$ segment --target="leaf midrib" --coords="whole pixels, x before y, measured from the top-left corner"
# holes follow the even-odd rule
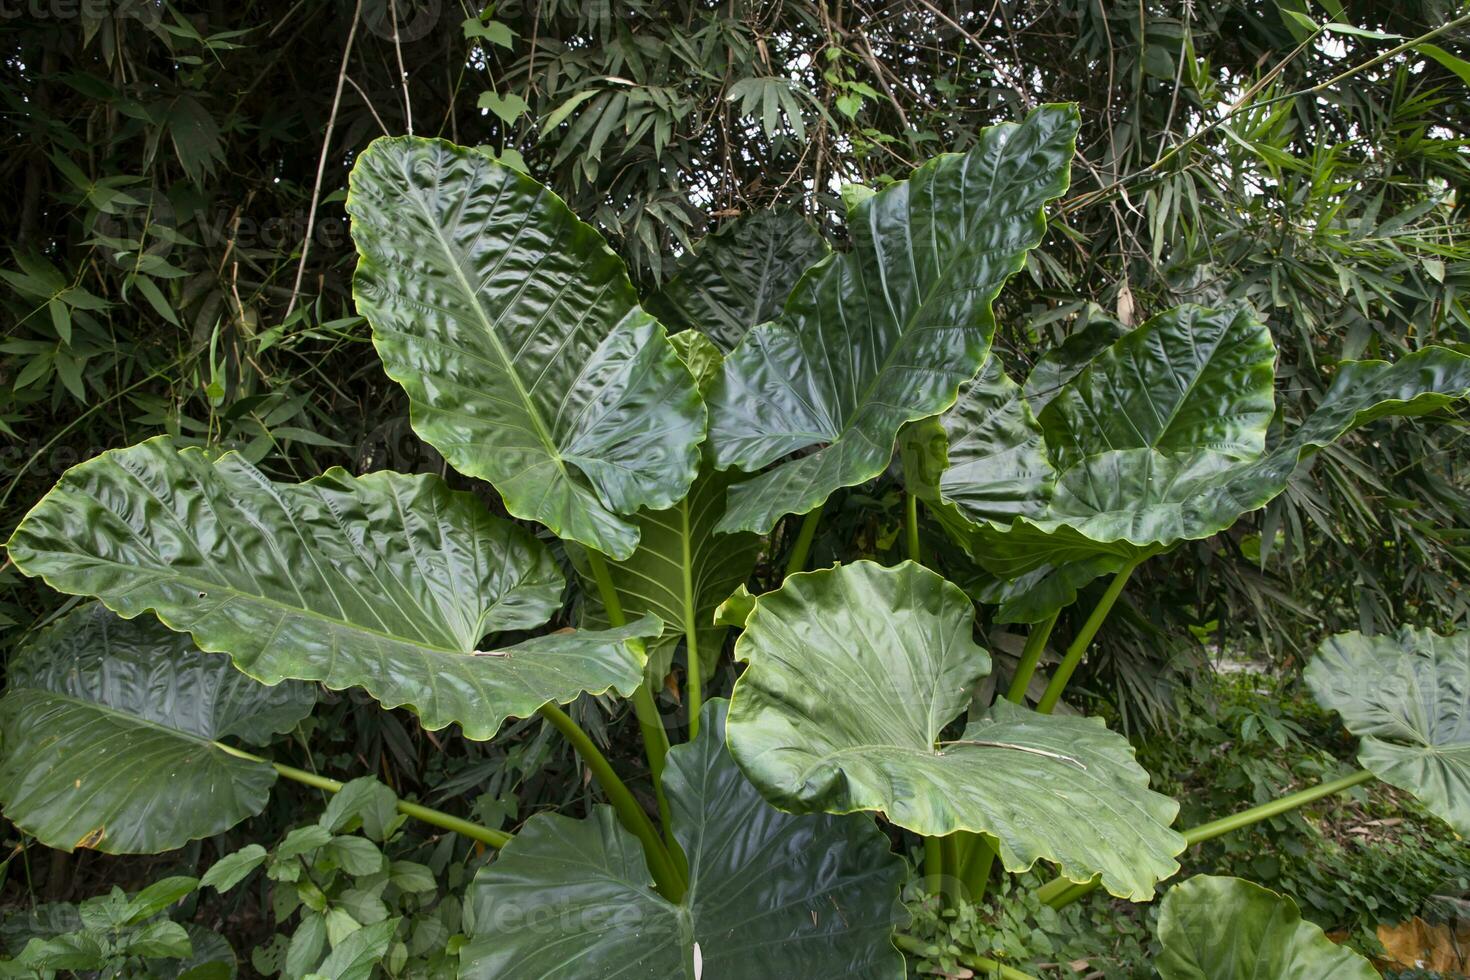
[[[464,651],[408,638],[332,617],[309,608],[293,606],[272,597],[246,592],[230,585],[207,579],[198,579],[181,573],[149,569],[156,578],[197,587],[205,586],[201,591],[219,590],[229,597],[252,601],[358,632],[427,651],[454,657],[469,657],[474,651]],[[138,566],[103,558],[90,557],[93,563],[125,569],[133,573],[139,571]],[[78,557],[62,552],[68,559]],[[43,575],[48,584],[52,584],[49,576]],[[169,624],[160,614],[159,619]],[[227,653],[229,651],[205,651]]]
[[[850,430],[856,428],[856,420],[861,417],[879,383],[884,379],[894,358],[903,346],[903,342],[911,336],[917,319],[928,307],[940,285],[948,281],[956,266],[963,258],[971,255],[978,250],[971,247],[971,235],[966,235],[965,240],[967,247],[958,249],[933,280],[933,284],[911,314],[899,326],[898,339],[882,360],[872,378],[864,388],[855,402],[852,417],[843,424],[832,438],[833,443],[839,440]],[[1016,273],[1012,271],[1001,278],[1001,282],[991,289],[982,304],[993,320],[993,301],[1006,280]],[[864,202],[876,208],[876,202],[890,190],[886,189]],[[962,172],[967,165],[970,153],[953,155],[960,159]],[[999,169],[999,162],[991,175],[992,193],[987,196],[987,202],[993,199],[994,178]],[[910,416],[909,421],[935,414],[927,411],[921,415]],[[997,246],[987,250],[996,253],[1006,252],[1002,247]],[[1033,245],[1020,249],[1022,256],[1033,249]],[[976,222],[971,221],[969,230],[973,232]],[[1008,138],[1005,148],[1009,150],[1012,140]],[[909,252],[911,262],[913,247],[910,241]],[[1044,211],[1046,200],[1038,208]],[[863,270],[861,263],[857,263],[858,269]],[[886,299],[886,275],[884,290]],[[866,283],[865,269],[863,277]],[[911,230],[906,223],[905,228]],[[931,175],[931,185],[934,179]]]
[[[515,368],[513,360],[479,300],[478,292],[465,275],[457,253],[445,238],[440,224],[429,211],[420,195],[410,195],[433,232],[450,264],[464,294],[479,320],[482,328],[502,363],[503,368],[535,429],[536,434],[563,478],[569,480],[570,476],[557,446]]]
[[[56,699],[118,719],[127,724],[154,729],[174,737],[229,754],[229,747],[218,741],[216,737],[207,736],[177,728],[113,707],[102,702],[87,699],[71,693],[34,685],[15,688],[15,693],[29,690],[44,696]]]

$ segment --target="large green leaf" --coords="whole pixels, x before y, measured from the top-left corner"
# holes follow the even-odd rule
[[[1128,332],[1122,325],[1111,319],[1095,319],[1070,335],[1061,344],[1044,352],[1036,361],[1026,378],[1024,385],[1024,396],[1032,411],[1039,412],[1097,355]]]
[[[850,217],[851,249],[815,265],[799,280],[778,320],[753,328],[727,358],[722,376],[710,395],[710,437],[719,467],[755,471],[795,451],[814,450],[733,488],[721,529],[768,532],[783,514],[810,512],[835,490],[874,478],[889,464],[901,425],[941,412],[954,401],[958,386],[976,374],[988,353],[995,325],[991,305],[1006,279],[1022,267],[1027,251],[1039,244],[1045,228],[1042,206],[1067,188],[1078,118],[1075,106],[1045,106],[1019,124],[987,128],[966,155],[940,155],[901,181],[856,204]]]
[[[1147,901],[1157,880],[1174,874],[1184,839],[1169,829],[1178,805],[1151,790],[1128,742],[1095,719],[1041,715],[1002,700],[968,725],[958,739],[945,741],[942,733],[971,703],[974,687],[990,671],[990,658],[972,639],[974,607],[958,588],[913,562],[891,569],[862,562],[789,577],[779,590],[759,596],[736,647],[736,657],[749,663],[735,686],[729,718],[729,746],[738,764],[774,805],[791,812],[880,811],[894,823],[930,837],[962,830],[994,836],[1006,869],[1024,871],[1040,859],[1054,862],[1068,879],[1085,882],[1098,873],[1113,894]]]
[[[1001,388],[977,383],[967,388],[960,403],[922,431],[929,468],[909,486],[928,499],[943,523],[991,573],[1020,587],[1000,590],[1008,603],[1027,595],[1031,615],[1006,618],[1036,618],[1042,611],[1034,596],[1045,595],[1064,605],[1090,579],[1189,540],[1208,538],[1281,494],[1304,459],[1357,426],[1387,415],[1423,415],[1470,393],[1470,357],[1440,347],[1427,348],[1395,362],[1345,362],[1313,415],[1273,447],[1266,447],[1267,429],[1274,410],[1271,374],[1275,353],[1265,326],[1244,311],[1215,311],[1186,306],[1159,315],[1105,348],[1054,393],[1038,417],[1043,450],[1057,475],[1036,468],[1034,481],[1017,480],[1009,454],[1029,452],[1035,429],[1022,425],[995,427],[990,418]],[[949,468],[936,475],[933,461],[941,458]]]
[[[1396,635],[1366,636],[1353,631],[1326,639],[1305,672],[1306,681],[1319,703],[1339,713],[1346,727],[1361,739],[1358,761],[1379,778],[1410,793],[1462,835],[1470,836],[1470,632],[1441,637],[1432,631],[1403,627]]]
[[[705,421],[702,402],[659,324],[641,309],[624,267],[599,236],[547,189],[482,152],[437,140],[404,137],[378,139],[360,156],[352,172],[347,207],[359,256],[353,289],[359,311],[369,320],[386,372],[409,393],[414,429],[460,472],[494,483],[511,515],[541,522],[559,535],[619,558],[628,556],[637,542],[637,529],[622,517],[644,507],[663,509],[683,497],[695,475]]]
[[[1365,958],[1332,942],[1317,925],[1303,920],[1294,901],[1251,882],[1231,877],[1195,876],[1169,889],[1161,904],[1158,934],[1163,949],[1154,964],[1162,980],[1376,980],[1380,977]]]
[[[745,779],[725,749],[725,701],[713,700],[705,704],[700,737],[670,750],[665,778],[675,835],[689,861],[689,889],[677,904],[656,894],[636,841],[619,825],[610,809],[599,805],[585,821],[552,814],[534,815],[474,882],[475,927],[472,941],[462,952],[462,973],[469,978],[619,977],[740,980],[791,977],[903,978],[905,962],[890,942],[891,930],[905,918],[897,897],[906,872],[902,861],[890,853],[886,837],[866,817],[795,816],[773,809]]]
[[[723,534],[714,530],[725,509],[726,494],[735,474],[710,470],[699,475],[686,498],[665,511],[641,512],[633,518],[640,535],[638,548],[627,560],[607,563],[622,609],[627,616],[654,615],[664,624],[664,633],[647,647],[647,669],[650,676],[659,680],[668,673],[674,652],[690,627],[694,629],[703,667],[711,668],[722,647],[727,627],[713,624],[715,609],[751,576],[763,539],[751,533]],[[600,626],[607,624],[601,604],[591,599],[585,625]]]
[[[750,533],[724,534],[714,530],[724,512],[727,491],[739,477],[738,473],[717,471],[706,461],[685,499],[664,511],[641,511],[633,518],[639,530],[639,545],[634,554],[622,561],[609,561],[610,576],[625,616],[655,615],[664,623],[664,634],[648,647],[647,671],[656,688],[669,671],[675,648],[693,628],[703,667],[712,667],[722,647],[727,626],[715,623],[714,610],[750,577],[760,551],[761,537]],[[703,392],[720,369],[721,354],[703,334],[691,331],[675,335],[674,343]],[[594,583],[588,582],[585,625],[604,626],[608,622]],[[571,551],[586,579],[585,560]]]
[[[789,209],[766,209],[742,216],[701,241],[694,254],[668,282],[646,300],[645,307],[673,331],[698,330],[725,352],[735,347],[751,327],[775,318],[803,271],[829,253],[827,243],[809,220]]]
[[[1264,451],[1266,431],[1274,411],[1273,383],[1276,352],[1266,325],[1244,310],[1213,311],[1196,306],[1182,306],[1163,314],[1100,351],[1047,405],[1039,416],[1049,451],[1058,468],[1070,471],[1094,456],[1120,451],[1147,450],[1166,455],[1207,451],[1231,458],[1250,458]]]
[[[1055,474],[1045,452],[1042,431],[1018,385],[1007,376],[998,358],[990,358],[975,379],[962,386],[955,405],[942,415],[906,425],[901,438],[907,488],[930,501],[946,520],[957,517],[956,526],[979,521],[1007,523],[1017,515],[1041,515],[1050,496]]]
[[[356,478],[337,468],[303,484],[275,484],[235,453],[213,462],[198,449],[178,450],[163,437],[73,467],[19,525],[7,548],[18,568],[64,592],[95,596],[127,618],[152,610],[169,626],[192,633],[201,650],[229,653],[239,668],[269,685],[287,678],[320,681],[332,689],[362,686],[387,707],[409,705],[432,730],[458,721],[469,738],[490,739],[507,716],[525,717],[549,701],[569,702],[584,691],[630,693],[642,678],[642,656],[629,641],[658,635],[661,625],[651,617],[614,632],[545,635],[504,650],[481,650],[486,634],[539,627],[558,609],[565,581],[545,549],[525,530],[492,515],[468,493],[452,491],[438,477],[375,473]]]
[[[311,685],[289,682],[268,688],[238,671],[227,657],[200,652],[186,634],[173,632],[149,617],[125,621],[96,602],[74,610],[30,640],[8,664],[6,693],[0,700],[0,799],[6,818],[47,845],[67,850],[81,845],[111,853],[158,852],[217,834],[263,809],[277,774],[269,765],[234,757],[215,743],[225,737],[258,744],[292,727],[312,710],[316,695]]]

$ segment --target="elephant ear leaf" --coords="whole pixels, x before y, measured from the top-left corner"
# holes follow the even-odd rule
[[[626,616],[654,615],[664,623],[664,634],[647,648],[647,673],[656,689],[668,673],[678,643],[692,638],[706,672],[712,668],[721,651],[728,624],[716,622],[715,611],[732,592],[742,587],[754,569],[763,539],[751,533],[720,533],[715,529],[725,510],[728,489],[742,476],[734,471],[717,471],[706,461],[686,497],[666,510],[643,510],[632,518],[639,531],[639,546],[628,559],[606,563],[622,610]],[[722,357],[711,341],[699,332],[687,331],[671,338],[703,391],[720,370]],[[597,627],[607,624],[607,617],[586,562],[575,547],[568,549],[586,582],[586,625]]]
[[[646,300],[645,307],[673,331],[699,331],[725,353],[736,346],[750,328],[778,316],[791,290],[804,271],[829,253],[827,242],[809,220],[793,210],[778,208],[763,210],[744,215],[699,242],[694,254],[664,286]]]
[[[656,894],[636,840],[619,826],[610,808],[598,806],[585,821],[549,813],[532,816],[472,885],[477,917],[471,941],[461,952],[461,974],[467,978],[563,976],[569,962],[578,976],[750,980],[789,976],[903,978],[904,960],[891,943],[892,929],[906,918],[897,897],[905,875],[903,862],[890,853],[886,837],[868,818],[786,814],[772,808],[746,780],[725,750],[725,701],[713,699],[705,704],[699,738],[670,749],[665,777],[674,834],[688,860],[690,887],[677,903]]]
[[[1276,351],[1267,326],[1243,309],[1216,311],[1194,306],[1181,306],[1160,316],[1101,350],[1046,406],[1039,416],[1052,459],[1060,469],[1068,470],[1099,454],[1143,450],[1169,455],[1209,451],[1231,458],[1252,458],[1264,451],[1266,431],[1275,409],[1273,388]]]
[[[918,834],[942,837],[961,830],[994,836],[1005,868],[1020,873],[1039,860],[1054,862],[1069,880],[1085,881],[1097,874],[1111,893],[1141,901],[1151,898],[1155,882],[1174,873],[1184,840],[1169,828],[1178,810],[1174,801],[1152,792],[1127,740],[1107,730],[1099,719],[1042,715],[1001,700],[954,739],[945,742],[942,731],[971,705],[974,686],[990,671],[990,656],[972,641],[974,608],[959,588],[913,562],[891,569],[860,561],[838,568],[789,576],[779,590],[757,596],[734,653],[749,664],[736,684],[729,713],[729,750],[749,778],[774,805],[792,813],[873,811]]]
[[[170,850],[223,831],[262,810],[277,775],[270,765],[231,754],[217,740],[229,738],[260,745],[276,732],[287,731],[312,711],[315,687],[290,681],[270,688],[239,672],[227,657],[199,652],[187,634],[173,632],[149,617],[125,621],[96,602],[75,609],[31,639],[9,663],[6,693],[0,700],[0,801],[6,817],[47,845],[66,850],[84,846],[110,853],[149,853]]]
[[[644,507],[665,508],[684,496],[696,472],[705,426],[703,403],[659,324],[640,307],[625,268],[593,228],[579,221],[552,192],[479,151],[436,140],[402,137],[378,139],[360,156],[352,172],[347,207],[359,256],[353,291],[388,375],[408,391],[414,430],[461,472],[494,484],[511,515],[543,523],[558,535],[616,557],[626,557],[637,543],[637,528],[623,517]]]
[[[1000,592],[1069,602],[1086,581],[1189,540],[1204,539],[1227,528],[1281,494],[1305,458],[1360,425],[1389,415],[1423,415],[1470,393],[1470,357],[1434,346],[1395,361],[1346,362],[1313,415],[1271,448],[1265,442],[1274,407],[1272,388],[1275,350],[1265,325],[1248,312],[1184,306],[1158,315],[1106,347],[1056,391],[1036,417],[1041,428],[1045,455],[1056,475],[1049,489],[1044,472],[1036,478],[1027,502],[1044,501],[1006,522],[993,505],[997,498],[1017,498],[1018,488],[1007,469],[988,462],[1006,447],[986,431],[987,418],[962,402],[941,418],[948,468],[930,481],[941,521],[993,575],[1020,586]]]
[[[1102,317],[1093,320],[1071,334],[1059,345],[1043,353],[1034,364],[1024,383],[1024,396],[1033,412],[1039,412],[1097,355],[1128,332],[1127,328],[1111,318]]]
[[[710,394],[710,436],[717,466],[754,472],[791,453],[813,450],[733,488],[721,529],[767,533],[784,514],[810,512],[836,490],[874,478],[888,466],[901,425],[942,411],[954,401],[958,386],[976,374],[988,353],[995,325],[991,305],[1006,280],[1020,268],[1045,231],[1043,205],[1066,189],[1079,117],[1074,106],[1043,106],[1020,123],[987,128],[967,154],[937,156],[910,177],[858,202],[850,216],[851,249],[818,263],[800,279],[777,320],[753,328],[727,358],[721,378]]]
[[[615,631],[551,634],[498,651],[481,647],[487,634],[536,628],[559,610],[565,581],[544,546],[516,524],[493,516],[470,494],[453,491],[436,476],[382,472],[355,477],[337,468],[303,484],[274,483],[235,453],[213,462],[198,449],[178,450],[162,436],[128,449],[111,451],[70,470],[19,525],[7,548],[17,567],[66,593],[96,596],[127,618],[152,610],[170,627],[191,632],[201,650],[228,653],[241,670],[270,685],[287,678],[318,681],[333,689],[361,686],[387,707],[409,706],[431,730],[459,721],[467,737],[488,740],[506,717],[526,717],[548,701],[569,702],[584,691],[632,693],[642,677],[643,657],[634,641],[658,636],[662,626],[652,616]]]
[[[1161,904],[1157,934],[1163,950],[1154,964],[1162,980],[1236,980],[1259,977],[1274,980],[1378,980],[1379,974],[1364,957],[1331,941],[1316,924],[1303,920],[1294,901],[1242,878],[1195,876],[1169,889]]]
[[[1414,795],[1427,809],[1447,822],[1462,836],[1470,836],[1470,632],[1443,637],[1429,630],[1402,627],[1396,635],[1365,636],[1353,631],[1326,639],[1304,674],[1317,702],[1339,714],[1348,730],[1361,739],[1358,761],[1379,778]]]

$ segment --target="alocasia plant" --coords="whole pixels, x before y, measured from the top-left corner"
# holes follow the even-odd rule
[[[1306,682],[1321,705],[1338,713],[1347,729],[1362,739],[1357,761],[1379,778],[1410,793],[1462,835],[1470,834],[1470,632],[1444,637],[1431,631],[1403,627],[1396,635],[1369,637],[1355,632],[1326,639],[1305,672]]]
[[[809,513],[837,489],[877,477],[889,464],[900,425],[947,409],[961,383],[974,376],[986,358],[995,326],[991,303],[1044,233],[1043,204],[1065,192],[1079,117],[1074,107],[1048,106],[1033,112],[1020,126],[997,126],[982,133],[968,153],[936,157],[912,176],[857,203],[849,215],[850,249],[818,263],[798,281],[778,319],[750,330],[728,357],[710,396],[710,435],[717,467],[755,471],[799,450],[811,450],[733,488],[721,529],[769,532],[784,513]]]
[[[360,257],[353,290],[387,374],[406,390],[414,429],[483,494],[454,490],[440,476],[332,471],[302,483],[276,482],[240,456],[155,439],[79,464],[24,518],[8,545],[10,561],[65,593],[98,598],[36,636],[12,666],[1,708],[0,804],[14,823],[55,847],[152,852],[216,833],[259,811],[279,776],[349,796],[361,790],[253,754],[312,710],[313,683],[355,689],[475,740],[494,738],[506,719],[540,715],[573,745],[609,803],[582,819],[538,813],[518,828],[486,827],[403,799],[376,805],[504,849],[472,886],[481,911],[460,964],[470,977],[904,975],[900,860],[890,841],[921,839],[929,883],[952,901],[983,893],[994,856],[1010,872],[1049,862],[1061,875],[1042,896],[1058,905],[1094,886],[1147,901],[1186,845],[1262,817],[1265,807],[1180,834],[1174,802],[1152,791],[1127,742],[1095,719],[1049,713],[1134,564],[1181,541],[1214,534],[1280,492],[1305,456],[1376,417],[1433,411],[1470,391],[1470,357],[1431,347],[1392,363],[1346,363],[1314,415],[1272,440],[1274,347],[1250,310],[1173,309],[1132,331],[1097,326],[1043,358],[1021,386],[989,355],[997,293],[1043,238],[1045,206],[1067,188],[1077,112],[1048,105],[874,193],[851,196],[847,249],[832,254],[809,224],[789,213],[747,217],[705,243],[661,292],[641,302],[617,256],[549,191],[480,150],[411,137],[378,140],[356,159],[347,204]],[[1462,717],[1463,642],[1384,677],[1373,699],[1314,680],[1325,700],[1365,735],[1363,761],[1460,825],[1467,809],[1464,774],[1451,757]],[[1033,670],[1058,609],[1096,575],[1115,576],[1035,711],[1023,705],[1024,685],[991,704],[976,698],[992,660],[974,641],[972,598],[920,563],[917,499],[986,566],[1003,615],[1039,621],[1022,667]],[[866,561],[788,577],[765,595],[744,590],[782,517],[807,514],[788,566],[798,569],[826,498],[885,471],[902,428],[911,562],[888,569]],[[644,739],[658,822],[561,705],[590,692],[630,698]],[[311,947],[305,969],[370,964],[398,926],[389,919],[356,946]],[[743,672],[727,700],[702,696],[732,626]],[[691,738],[673,747],[652,692],[680,681]],[[1402,701],[1405,677],[1442,693]],[[1369,778],[1365,772],[1303,792],[1323,794]],[[1366,660],[1362,645],[1342,641],[1334,656]],[[1257,921],[1258,900],[1225,896]],[[482,500],[493,489],[509,520]]]
[[[1287,980],[1377,980],[1378,974],[1365,958],[1332,942],[1318,926],[1303,920],[1293,900],[1240,878],[1197,876],[1170,888],[1161,904],[1159,930],[1162,952],[1156,963],[1161,980],[1243,980],[1249,978]]]

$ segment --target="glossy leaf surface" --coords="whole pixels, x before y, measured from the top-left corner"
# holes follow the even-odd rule
[[[633,518],[640,535],[639,546],[627,560],[607,562],[623,611],[629,617],[651,614],[663,622],[663,634],[647,646],[647,668],[651,677],[661,679],[668,673],[676,649],[685,636],[685,623],[693,624],[704,665],[711,667],[721,648],[727,627],[714,624],[715,609],[747,580],[754,568],[761,545],[761,537],[750,533],[718,534],[714,529],[724,511],[727,491],[735,475],[707,469],[696,480],[687,498],[665,511],[641,512]],[[594,591],[589,589],[587,626],[604,626],[607,620]]]
[[[1128,330],[1116,321],[1102,319],[1091,322],[1066,338],[1061,344],[1042,353],[1033,365],[1024,382],[1024,397],[1033,412],[1040,412],[1096,355],[1126,334]]]
[[[773,809],[745,779],[725,750],[725,701],[706,702],[699,739],[670,749],[665,777],[675,835],[688,858],[690,887],[679,903],[670,902],[655,892],[636,840],[619,826],[610,808],[598,806],[585,821],[549,813],[533,816],[475,881],[476,934],[461,955],[464,977],[548,980],[570,976],[750,980],[789,977],[903,978],[905,962],[889,941],[892,929],[905,918],[897,896],[906,871],[875,824],[863,817],[795,816]]]
[[[811,222],[796,212],[788,209],[767,209],[744,215],[699,242],[693,255],[674,276],[646,301],[646,307],[672,331],[698,330],[724,352],[736,347],[749,328],[777,317],[802,272],[828,254],[828,245]]]
[[[705,423],[705,408],[659,324],[641,308],[621,260],[549,190],[479,151],[436,140],[401,137],[378,139],[359,157],[352,173],[347,207],[359,256],[353,291],[359,311],[368,319],[386,371],[409,395],[414,429],[460,472],[492,482],[512,515],[541,522],[557,534],[616,557],[627,557],[637,542],[636,528],[623,517],[643,507],[665,508],[684,496],[696,470]]]
[[[639,532],[639,548],[625,560],[606,562],[625,616],[655,615],[665,624],[662,636],[648,646],[648,675],[656,688],[668,673],[674,652],[688,629],[693,628],[704,667],[712,666],[720,651],[728,627],[715,623],[715,611],[752,573],[762,544],[760,536],[747,533],[726,534],[714,530],[725,510],[728,489],[739,479],[739,473],[717,471],[706,461],[685,499],[663,511],[641,511],[633,518]],[[674,344],[703,392],[719,373],[722,357],[702,333],[690,331],[675,335]],[[593,626],[607,625],[595,583],[586,581],[587,613],[583,623]],[[586,579],[585,559],[578,562]]]
[[[1470,836],[1470,632],[1443,637],[1429,630],[1402,627],[1396,635],[1365,636],[1356,632],[1337,635],[1324,641],[1304,676],[1318,702],[1341,715],[1345,727],[1361,739],[1358,761],[1379,778],[1410,793],[1462,835]]]
[[[721,379],[710,394],[710,437],[718,466],[754,472],[794,452],[812,450],[732,489],[722,529],[768,532],[784,513],[808,513],[836,489],[873,479],[889,464],[900,426],[945,410],[954,400],[958,386],[976,374],[988,353],[994,326],[991,304],[1007,278],[1019,270],[1044,233],[1043,205],[1066,190],[1078,118],[1075,106],[1047,106],[1032,112],[1022,124],[987,128],[967,154],[938,156],[901,181],[856,204],[850,216],[851,251],[834,255],[808,271],[796,285],[779,319],[751,330],[727,358]]]
[[[736,657],[749,663],[736,685],[729,718],[729,748],[740,766],[773,804],[791,812],[879,811],[894,823],[929,837],[963,830],[997,837],[1000,857],[1009,871],[1025,870],[1038,860],[1054,862],[1068,879],[1083,881],[1098,873],[1113,894],[1146,901],[1156,881],[1173,873],[1184,839],[1169,829],[1178,805],[1148,789],[1148,776],[1136,763],[1130,744],[1094,719],[1041,715],[1002,701],[951,742],[942,741],[944,728],[969,707],[975,685],[990,671],[990,657],[971,640],[974,608],[960,589],[912,562],[891,569],[860,562],[828,570],[790,576],[779,590],[758,596],[736,647]]]
[[[233,756],[214,743],[223,737],[259,744],[303,719],[316,703],[312,686],[291,682],[268,688],[238,671],[227,657],[199,652],[187,634],[173,632],[150,617],[124,621],[97,602],[78,607],[29,641],[9,664],[6,693],[0,700],[0,803],[7,818],[49,846],[67,850],[85,846],[110,853],[148,853],[169,850],[225,830],[264,807],[277,773],[268,765]]]
[[[526,717],[548,701],[570,701],[584,691],[632,691],[642,676],[642,657],[627,641],[659,635],[660,625],[651,618],[608,633],[582,632],[533,638],[506,650],[482,650],[486,634],[539,627],[558,609],[565,580],[539,541],[511,522],[494,517],[470,494],[452,491],[438,477],[377,473],[356,478],[337,468],[303,484],[275,484],[235,453],[212,462],[197,449],[176,450],[168,438],[160,438],[74,466],[19,526],[8,547],[17,566],[63,592],[95,596],[126,617],[153,611],[169,626],[192,633],[201,650],[229,653],[239,668],[268,685],[287,678],[320,681],[333,690],[361,686],[387,707],[410,706],[431,730],[459,721],[469,738],[491,738],[506,717]]]
[[[1024,615],[1002,608],[1002,618],[1039,618],[1048,611],[1033,600],[1039,593],[1065,605],[1088,580],[1186,541],[1210,537],[1281,494],[1304,459],[1357,426],[1388,415],[1415,415],[1441,408],[1470,391],[1470,358],[1444,348],[1430,347],[1394,362],[1345,362],[1313,415],[1270,448],[1264,440],[1274,408],[1271,373],[1276,355],[1265,326],[1247,313],[1185,306],[1163,313],[1106,347],[1051,396],[1037,417],[1044,453],[1056,477],[1040,470],[1029,486],[1015,479],[1011,456],[1030,447],[1031,429],[996,429],[986,411],[996,400],[983,385],[928,429],[928,459],[946,459],[949,468],[909,482],[928,498],[946,527],[992,573],[1017,588],[1000,589],[1012,603],[1025,591],[1031,606]]]
[[[1158,936],[1163,948],[1154,966],[1163,980],[1378,980],[1379,975],[1364,957],[1331,941],[1318,926],[1303,919],[1293,900],[1250,882],[1234,877],[1196,876],[1169,889],[1161,903]]]

